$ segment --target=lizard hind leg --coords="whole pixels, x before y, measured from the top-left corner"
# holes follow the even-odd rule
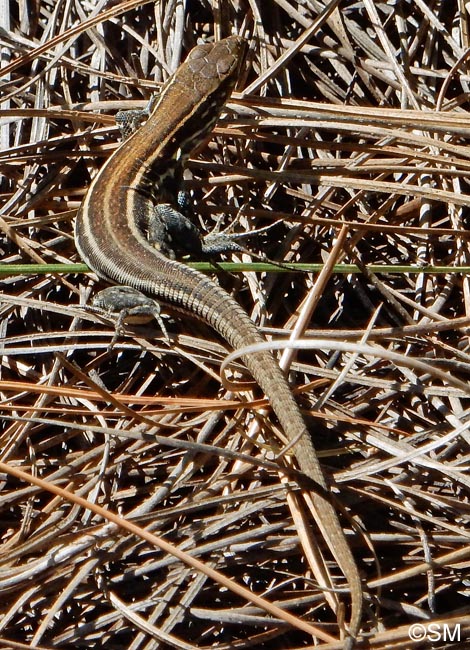
[[[176,259],[175,251],[195,256],[211,256],[232,251],[240,252],[246,250],[235,241],[236,236],[218,232],[210,233],[203,237],[192,221],[169,203],[160,203],[155,206],[153,214],[148,224],[148,241],[161,252],[171,259]]]
[[[167,257],[171,259],[176,259],[176,251],[183,254],[200,255],[203,249],[202,237],[196,226],[183,214],[169,203],[160,203],[155,206],[147,227],[147,236],[149,243]]]
[[[155,319],[158,323],[166,340],[169,341],[169,337],[164,323],[160,314],[160,306],[157,301],[149,297],[132,287],[119,285],[106,288],[100,291],[93,297],[91,310],[109,315],[116,315],[115,332],[108,349],[112,349],[118,339],[124,332],[124,324],[145,324]]]

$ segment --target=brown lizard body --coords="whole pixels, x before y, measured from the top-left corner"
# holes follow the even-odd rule
[[[194,48],[185,62],[167,82],[148,120],[116,150],[95,178],[79,211],[76,224],[76,244],[81,257],[100,277],[112,283],[132,287],[148,296],[181,312],[197,317],[212,327],[235,349],[265,341],[258,329],[238,303],[210,278],[173,259],[171,236],[163,218],[166,213],[178,214],[173,206],[181,181],[183,167],[191,152],[210,132],[234,86],[246,45],[242,38],[233,36],[212,45],[204,45]],[[292,448],[300,469],[320,487],[311,494],[319,519],[319,526],[349,585],[352,603],[349,638],[345,642],[345,648],[351,648],[360,626],[362,611],[362,589],[357,567],[334,508],[328,497],[328,489],[309,432],[281,369],[270,352],[260,351],[243,357],[244,362],[269,401],[288,439],[293,443]],[[156,218],[157,224],[152,242],[146,232]],[[156,213],[163,204],[164,210]]]

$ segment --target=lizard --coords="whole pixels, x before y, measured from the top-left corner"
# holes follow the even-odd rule
[[[174,311],[198,318],[214,329],[234,350],[265,340],[254,323],[236,300],[210,278],[175,259],[174,241],[186,234],[190,242],[204,248],[204,241],[199,243],[192,224],[179,211],[176,198],[181,186],[184,166],[192,151],[210,134],[236,82],[247,45],[246,40],[239,36],[230,36],[217,42],[198,45],[192,49],[185,61],[167,81],[156,101],[147,109],[148,120],[131,129],[131,134],[113,153],[94,178],[78,211],[75,226],[75,241],[80,257],[99,277],[114,285],[123,285],[148,298],[152,302],[166,304]],[[351,596],[350,630],[343,647],[352,648],[360,628],[363,604],[363,594],[358,568],[330,497],[330,491],[318,459],[310,434],[284,374],[270,351],[260,351],[241,358],[267,398],[289,441],[300,470],[317,486],[310,493],[318,518],[318,526],[347,581]]]

